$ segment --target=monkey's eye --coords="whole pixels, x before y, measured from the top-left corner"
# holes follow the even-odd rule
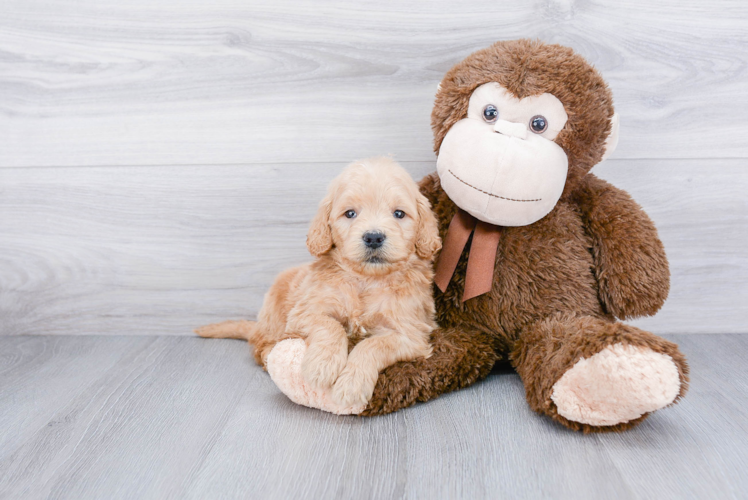
[[[483,112],[483,119],[488,123],[494,123],[498,119],[499,113],[497,108],[493,104],[489,104],[484,107]]]
[[[530,119],[530,127],[533,132],[537,134],[541,134],[547,129],[548,125],[546,118],[541,115],[537,115]]]
[[[345,217],[346,217],[350,219],[355,218],[357,215],[356,211],[352,210],[348,210],[344,213]]]
[[[405,216],[406,215],[404,211],[400,210],[395,210],[393,214],[395,218],[399,219],[403,219]]]

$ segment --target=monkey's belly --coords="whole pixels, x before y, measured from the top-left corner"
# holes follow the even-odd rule
[[[522,329],[528,325],[548,317],[565,314],[606,317],[598,296],[598,285],[595,277],[590,241],[576,212],[566,205],[560,204],[547,217],[529,226],[510,228],[503,228],[496,259],[492,292],[461,303],[461,299],[469,251],[463,253],[451,283],[445,293],[436,292],[437,320],[442,327],[468,327],[496,335],[498,350],[510,349]]]

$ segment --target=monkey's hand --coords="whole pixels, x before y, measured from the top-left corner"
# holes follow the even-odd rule
[[[358,414],[364,409],[364,405],[356,404],[347,406],[340,403],[333,398],[331,389],[314,386],[306,381],[301,373],[302,362],[307,352],[306,342],[302,339],[285,339],[275,345],[267,357],[267,369],[272,379],[280,390],[290,399],[297,404],[341,415]]]
[[[621,319],[652,315],[660,309],[668,295],[670,272],[663,245],[652,221],[637,203],[625,192],[588,173],[574,194],[574,198],[580,208],[587,232],[592,238],[594,269],[599,285],[599,296],[607,311]]]

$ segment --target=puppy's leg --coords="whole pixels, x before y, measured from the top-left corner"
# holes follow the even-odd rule
[[[218,323],[206,325],[195,329],[195,333],[202,337],[209,338],[224,338],[250,340],[255,328],[256,322],[254,321],[238,320],[240,321],[226,321]]]
[[[347,335],[342,325],[333,318],[323,315],[307,315],[300,321],[310,333],[307,337],[308,348],[302,362],[301,371],[303,376],[311,385],[322,388],[331,387],[345,366],[348,356],[348,342]]]
[[[349,355],[347,364],[335,383],[333,390],[333,396],[336,401],[343,406],[364,405],[371,399],[377,380],[380,371],[397,362],[411,360],[421,357],[428,357],[431,353],[431,348],[424,335],[408,336],[398,332],[388,331],[365,339],[356,345]]]

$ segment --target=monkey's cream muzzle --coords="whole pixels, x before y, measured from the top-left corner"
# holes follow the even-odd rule
[[[515,123],[505,120],[498,119],[494,125],[494,132],[502,134],[509,137],[513,137],[525,140],[529,134],[527,126],[521,123]]]
[[[489,82],[476,88],[470,98],[466,117],[451,127],[440,146],[437,167],[442,187],[458,206],[479,220],[501,226],[522,226],[532,224],[550,212],[556,204],[564,189],[568,166],[568,159],[563,149],[553,141],[565,125],[568,117],[562,103],[552,94],[544,93],[519,99],[496,82]],[[543,130],[530,130],[535,118],[541,118],[545,124]],[[492,113],[485,113],[490,106]]]
[[[524,124],[512,123],[511,133],[496,133],[494,128],[471,118],[466,118],[455,124],[449,131],[442,142],[437,163],[437,168],[443,189],[456,204],[479,220],[501,226],[520,226],[532,224],[550,212],[556,204],[562,193],[566,180],[568,161],[564,150],[554,142],[529,132]],[[522,127],[526,132],[524,139],[518,138]],[[509,132],[508,127],[502,124],[503,129]]]

